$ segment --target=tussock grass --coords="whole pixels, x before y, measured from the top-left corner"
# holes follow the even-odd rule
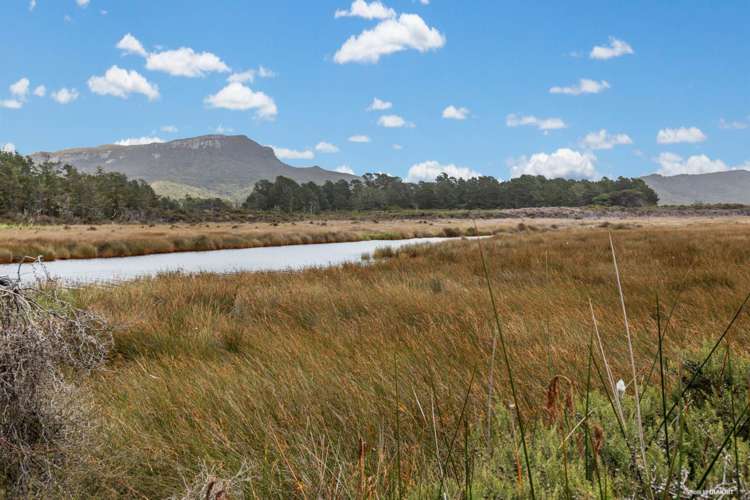
[[[750,228],[739,223],[698,226],[660,226],[617,230],[614,239],[632,343],[632,367],[607,228],[505,234],[481,242],[487,263],[486,276],[476,241],[461,241],[403,249],[369,264],[300,272],[186,276],[173,274],[106,289],[92,287],[78,291],[77,300],[117,324],[114,353],[108,369],[89,383],[111,452],[88,455],[91,495],[167,497],[180,491],[208,466],[227,478],[245,470],[248,479],[243,490],[248,497],[436,497],[441,490],[451,498],[472,494],[522,498],[530,495],[516,409],[528,420],[529,461],[538,498],[641,494],[645,477],[673,479],[647,487],[652,492],[682,487],[682,468],[688,467],[693,487],[707,469],[706,485],[714,485],[736,468],[732,456],[747,457],[747,436],[726,442],[726,452],[711,469],[711,459],[730,433],[729,413],[743,433],[742,412],[745,403],[750,318],[744,310],[726,339],[733,353],[736,374],[729,392],[714,393],[723,386],[723,359],[715,353],[698,379],[706,381],[704,394],[720,403],[701,406],[696,395],[677,401],[687,368],[719,337],[750,289]],[[620,428],[592,324],[592,309],[613,378],[631,381],[633,369],[639,377],[645,449],[640,449],[632,384],[621,401],[626,422]],[[486,277],[491,282],[519,402],[513,409],[507,368],[500,351]],[[658,426],[666,407],[678,401],[669,425],[670,454],[664,454]],[[663,331],[668,308],[656,315],[655,295],[669,306],[678,301]],[[631,471],[646,462],[649,475]],[[656,361],[656,369],[648,384],[643,382]],[[746,460],[738,474],[748,480]],[[665,372],[665,393],[657,378]]]

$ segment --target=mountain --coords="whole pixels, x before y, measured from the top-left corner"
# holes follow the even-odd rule
[[[733,170],[722,172],[692,175],[679,175],[666,177],[658,174],[651,175],[641,178],[659,195],[659,205],[688,205],[698,203],[712,204],[729,203],[736,203],[750,205],[750,171],[744,170]]]
[[[68,164],[84,172],[94,172],[99,166],[108,171],[116,171],[135,179],[142,179],[151,184],[158,193],[179,198],[185,195],[210,197],[214,196],[242,201],[252,190],[255,183],[263,179],[272,180],[279,176],[289,177],[299,183],[308,182],[322,183],[341,179],[353,180],[356,176],[325,170],[319,167],[297,168],[281,162],[270,147],[263,146],[244,136],[209,135],[160,143],[128,146],[106,145],[97,147],[69,149],[57,152],[41,152],[30,155],[34,161]]]

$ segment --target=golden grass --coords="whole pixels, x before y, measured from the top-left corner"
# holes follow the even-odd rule
[[[78,299],[117,325],[115,356],[106,372],[95,377],[90,387],[103,423],[103,448],[90,451],[89,489],[99,495],[165,497],[178,491],[204,461],[230,472],[246,463],[252,475],[252,493],[258,497],[347,497],[394,492],[395,457],[400,456],[400,482],[417,497],[421,480],[436,476],[435,441],[444,453],[459,417],[472,373],[477,372],[468,399],[468,421],[482,429],[487,401],[488,375],[494,335],[491,310],[476,242],[464,241],[400,251],[395,257],[364,266],[354,265],[305,272],[191,276],[171,275],[106,289],[89,287],[78,292]],[[592,300],[614,377],[628,379],[629,357],[606,228],[590,228],[504,234],[483,242],[524,413],[541,414],[545,391],[552,377],[563,375],[583,389],[592,323],[587,301]],[[656,351],[655,296],[668,304],[680,297],[666,342],[668,353],[697,349],[719,335],[750,287],[750,225],[738,221],[709,224],[666,225],[614,231],[637,369],[648,368]],[[494,395],[500,405],[509,403],[507,380],[498,357],[494,371]],[[747,312],[730,338],[735,348],[747,354],[750,344]]]
[[[272,223],[216,223],[161,225],[113,224],[90,226],[9,226],[0,228],[0,264],[15,262],[26,257],[43,257],[45,261],[100,257],[104,258],[188,251],[198,251],[318,243],[327,243],[382,239],[386,240],[438,236],[458,236],[471,233],[472,223],[465,219],[436,219],[432,220],[393,220],[383,221],[337,220]],[[512,230],[519,222],[512,220],[484,220],[479,223],[479,230],[484,234]]]

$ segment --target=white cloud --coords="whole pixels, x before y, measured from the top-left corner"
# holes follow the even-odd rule
[[[392,102],[385,101],[375,97],[370,105],[367,109],[367,111],[381,111],[391,109],[393,105]]]
[[[5,143],[0,150],[4,153],[11,153],[11,154],[16,152],[16,148],[14,144],[12,143]]]
[[[147,53],[140,41],[131,34],[127,33],[118,43],[115,47],[121,50],[126,54],[132,54],[139,55],[143,57],[147,57]]]
[[[314,152],[310,150],[299,151],[290,149],[273,146],[269,146],[274,150],[274,152],[279,159],[295,160],[294,159],[310,160],[315,158]]]
[[[567,126],[563,120],[559,118],[538,118],[534,116],[521,116],[514,114],[509,114],[506,118],[506,126],[510,127],[533,126],[544,132],[566,128]]]
[[[349,10],[336,10],[334,17],[336,18],[347,17],[361,17],[367,19],[387,19],[395,17],[396,13],[393,9],[389,8],[379,1],[374,1],[369,3],[364,0],[354,0]]]
[[[322,141],[317,144],[315,148],[317,152],[330,154],[332,153],[336,153],[340,151],[336,145],[326,142]]]
[[[172,125],[165,125],[160,128],[161,131],[165,133],[176,133],[178,132],[178,128],[176,126]]]
[[[428,5],[430,4],[430,0],[420,0],[420,3],[423,5]]]
[[[540,175],[550,178],[586,178],[591,179],[598,176],[595,166],[596,157],[589,153],[582,153],[566,148],[560,148],[552,154],[540,153],[535,154],[530,157],[523,156],[515,160],[509,161],[512,177],[517,177],[523,175]]]
[[[256,92],[239,82],[235,82],[227,85],[216,94],[208,96],[204,101],[209,107],[244,111],[254,109],[258,118],[271,119],[275,118],[279,112],[273,99],[269,96],[262,92]]]
[[[0,100],[0,108],[13,109],[19,109],[23,107],[23,102],[13,99],[8,99],[4,100]]]
[[[628,43],[613,37],[609,37],[609,46],[594,46],[591,51],[589,56],[591,59],[602,60],[606,60],[630,54],[634,54],[634,51]]]
[[[400,116],[396,115],[384,115],[379,118],[378,123],[379,126],[387,128],[405,128],[403,127],[412,128],[416,126],[412,123],[407,121]]]
[[[352,168],[347,165],[341,165],[335,169],[336,172],[353,175],[356,175]]]
[[[230,127],[225,127],[221,124],[216,127],[215,132],[222,135],[228,133],[233,133],[234,129]]]
[[[256,71],[252,69],[245,71],[231,74],[228,78],[227,81],[231,83],[237,83],[254,82],[256,73]]]
[[[562,94],[578,96],[584,94],[596,94],[610,88],[610,84],[606,81],[597,81],[589,79],[579,79],[579,84],[565,87],[555,86],[549,89],[551,94]]]
[[[258,69],[258,75],[262,78],[272,78],[276,77],[276,73],[272,70],[261,65]]]
[[[398,151],[403,150],[403,146],[399,144],[393,144],[392,147],[393,149]]]
[[[734,170],[739,168],[750,169],[750,164],[746,164],[738,167],[729,167],[723,161],[718,159],[714,160],[705,155],[694,155],[686,159],[676,154],[667,152],[660,154],[656,161],[660,164],[659,174],[667,176],[683,174],[700,174],[717,172],[721,172],[729,170]]]
[[[737,121],[728,121],[721,117],[719,124],[720,128],[727,130],[740,130],[747,129],[749,126],[748,122],[736,120]]]
[[[60,104],[68,104],[76,100],[79,96],[79,92],[75,89],[62,88],[57,91],[50,94],[53,100]]]
[[[37,2],[37,0],[30,0],[29,5],[29,10],[32,11],[36,8]]]
[[[662,144],[691,143],[699,143],[705,141],[707,138],[705,134],[697,127],[682,127],[675,129],[663,129],[658,132],[657,137],[657,143]]]
[[[11,93],[15,98],[23,100],[27,97],[29,92],[30,82],[28,78],[23,78],[18,81],[12,84],[9,88]]]
[[[443,165],[436,161],[426,161],[411,166],[408,172],[407,177],[407,182],[431,181],[435,180],[438,176],[444,173],[451,177],[467,179],[481,176],[480,173],[469,168],[457,166],[453,164]]]
[[[370,137],[365,135],[355,135],[350,137],[349,137],[348,141],[350,142],[357,143],[370,143],[371,141]]]
[[[421,17],[415,14],[401,14],[398,19],[389,19],[381,22],[373,29],[364,31],[358,35],[350,37],[334,55],[334,61],[339,64],[352,63],[377,63],[382,56],[409,49],[425,52],[432,49],[437,49],[445,45],[447,39],[435,28],[430,28]]]
[[[241,72],[234,73],[227,78],[228,82],[233,83],[237,82],[241,83],[250,82],[254,82],[256,76],[263,78],[272,78],[276,76],[276,73],[269,69],[264,67],[265,66],[261,66],[257,69],[251,69]]]
[[[33,94],[38,97],[44,97],[46,94],[47,90],[45,86],[43,85],[39,85],[34,89]]]
[[[458,107],[451,105],[444,109],[442,113],[442,117],[446,119],[465,120],[468,116],[470,112],[469,108],[463,107]]]
[[[208,52],[197,53],[191,48],[182,47],[178,49],[148,54],[146,67],[150,70],[164,72],[173,76],[194,77],[202,77],[211,72],[229,72],[230,68],[215,54]]]
[[[139,93],[144,95],[150,100],[156,100],[159,96],[159,91],[157,86],[151,83],[144,77],[134,70],[129,70],[122,69],[115,65],[108,69],[103,76],[92,76],[88,81],[89,89],[93,92],[100,95],[110,95],[126,99],[131,93]]]
[[[628,135],[623,133],[613,134],[608,133],[605,129],[599,130],[601,131],[588,133],[581,142],[583,147],[594,150],[608,150],[618,145],[629,145],[633,143],[632,139]]]
[[[76,0],[77,5],[80,7],[84,8],[88,6],[90,2],[90,0]]]
[[[134,146],[151,144],[156,143],[164,143],[164,140],[158,137],[142,137],[138,138],[129,138],[114,142],[116,145],[125,146]]]

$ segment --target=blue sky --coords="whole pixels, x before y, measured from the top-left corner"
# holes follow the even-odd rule
[[[750,1],[531,2],[527,1],[387,0],[380,2],[337,0],[211,1],[87,0],[4,0],[0,48],[0,146],[26,153],[144,138],[164,140],[214,133],[243,134],[274,148],[292,165],[350,169],[359,174],[378,170],[414,180],[427,179],[442,171],[461,176],[483,174],[506,178],[523,173],[570,177],[695,173],[750,167],[750,42],[747,38]],[[368,110],[375,98],[391,105],[388,109]],[[357,136],[369,137],[369,142],[351,142]]]

